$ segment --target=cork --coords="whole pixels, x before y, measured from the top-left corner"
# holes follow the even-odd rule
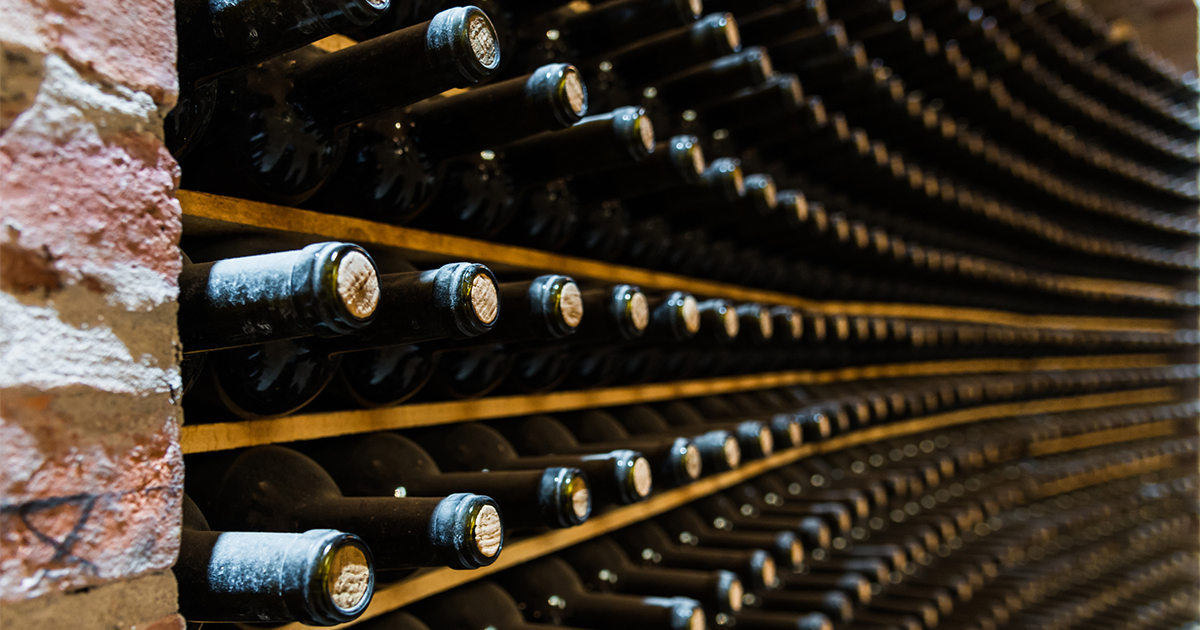
[[[689,620],[688,625],[688,630],[705,630],[707,621],[705,614],[701,608],[695,608]]]
[[[777,568],[774,559],[768,556],[765,559],[761,567],[761,579],[763,584],[769,586],[776,584],[778,578],[777,573]]]
[[[702,472],[702,463],[700,454],[698,449],[694,444],[689,444],[682,459],[687,476],[691,479],[698,479]]]
[[[498,314],[499,304],[497,287],[490,277],[484,274],[477,274],[472,280],[470,296],[472,308],[479,320],[487,324],[493,323]]]
[[[740,611],[742,608],[744,593],[744,588],[740,580],[735,579],[730,584],[728,591],[728,601],[730,609],[735,612]]]
[[[369,592],[371,581],[371,570],[363,551],[355,545],[343,545],[335,551],[331,561],[327,586],[332,601],[340,609],[350,611],[356,609]]]
[[[479,62],[485,67],[491,69],[498,64],[500,52],[495,31],[487,18],[480,15],[472,17],[468,26],[468,35],[472,50]]]
[[[723,32],[726,38],[729,50],[739,51],[741,47],[741,42],[740,31],[735,20],[731,19],[724,20]],[[798,82],[793,82],[797,84]]]
[[[699,332],[700,328],[701,320],[697,302],[695,298],[689,295],[684,299],[681,310],[686,330],[693,335]]]
[[[802,315],[798,312],[793,312],[788,316],[788,321],[791,333],[792,339],[799,339],[803,337],[803,320]]]
[[[652,489],[653,478],[651,465],[645,457],[637,457],[633,465],[632,475],[634,490],[638,497],[647,497]]]
[[[586,91],[578,70],[573,67],[569,67],[565,72],[562,87],[567,102],[573,112],[577,115],[581,116],[585,114],[586,104]]]
[[[572,503],[572,509],[576,517],[580,519],[586,518],[590,512],[590,499],[589,491],[586,487],[582,487],[573,493],[571,497]]]
[[[694,172],[698,175],[702,174],[706,168],[705,157],[702,149],[698,145],[694,145],[689,148],[689,154]]]
[[[628,308],[631,322],[636,330],[641,331],[646,329],[650,320],[650,313],[648,303],[645,295],[639,291],[633,293],[630,299]]]
[[[740,464],[741,452],[737,440],[732,436],[728,436],[724,444],[724,452],[726,461],[731,468],[737,468]]]
[[[792,445],[800,445],[802,442],[802,429],[799,422],[793,422],[788,425],[788,432]]]
[[[769,311],[764,308],[759,310],[758,321],[759,319],[760,333],[764,339],[772,339],[774,331],[772,318]]]
[[[725,331],[728,337],[732,338],[736,338],[740,330],[740,324],[736,312],[732,309],[726,309],[722,315],[723,322]]]
[[[484,505],[475,517],[474,535],[476,547],[484,557],[493,557],[499,553],[503,539],[501,518],[495,507],[490,505]]]
[[[773,435],[768,427],[764,426],[760,429],[758,440],[760,447],[765,455],[771,455],[774,451]]]
[[[655,144],[655,131],[653,125],[648,116],[643,115],[638,117],[636,123],[639,134],[644,147],[647,152],[652,152]]]
[[[581,293],[578,285],[573,282],[565,282],[559,292],[559,308],[563,321],[568,325],[573,328],[577,327],[583,318],[584,310]]]
[[[378,305],[380,294],[379,279],[374,265],[366,255],[358,251],[351,250],[339,260],[335,278],[336,291],[347,311],[356,318],[365,319],[371,316]]]
[[[688,0],[688,4],[691,11],[693,15],[698,16],[702,14],[703,10],[703,0]]]
[[[798,567],[802,565],[805,559],[804,549],[799,541],[792,541],[790,548],[790,556],[793,567]]]

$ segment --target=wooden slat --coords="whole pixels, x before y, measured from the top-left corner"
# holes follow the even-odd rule
[[[275,419],[187,425],[182,428],[181,440],[184,453],[206,452],[375,431],[427,426],[457,422],[650,402],[793,385],[816,384],[866,379],[944,374],[986,373],[1133,367],[1156,367],[1168,364],[1168,356],[1160,354],[1109,356],[966,360],[868,366],[821,371],[796,371],[591,390],[556,392],[538,395],[489,397],[478,400],[413,404],[381,409],[304,414]]]
[[[1030,327],[1125,331],[1171,331],[1176,326],[1168,319],[1029,315],[976,308],[809,300],[792,295],[568,256],[541,251],[358,219],[191,191],[179,191],[178,196],[184,212],[185,230],[191,235],[254,230],[309,234],[322,238],[396,248],[415,260],[428,261],[465,260],[485,263],[499,270],[552,271],[582,279],[635,284],[647,289],[688,291],[701,296],[726,298],[742,301],[757,301],[851,314],[999,324]],[[1126,283],[1130,292],[1142,294],[1147,288],[1140,283]],[[1115,287],[1114,281],[1104,280],[1104,287]]]
[[[780,467],[812,455],[837,451],[857,445],[972,422],[1040,413],[1075,411],[1124,405],[1174,402],[1176,397],[1173,389],[1165,387],[1130,391],[982,406],[866,429],[776,454],[769,458],[752,462],[736,470],[705,478],[685,487],[657,494],[643,502],[615,509],[591,518],[579,527],[557,530],[506,545],[499,559],[491,566],[471,571],[432,569],[396,583],[378,588],[365,614],[357,620],[337,627],[344,628],[402,607],[419,600],[652,517]],[[284,626],[281,630],[303,630],[306,626],[296,623]]]
[[[1043,440],[1031,444],[1028,451],[1029,456],[1040,456],[1134,440],[1171,435],[1177,431],[1178,423],[1172,420],[1167,420],[1105,430],[1058,438]]]

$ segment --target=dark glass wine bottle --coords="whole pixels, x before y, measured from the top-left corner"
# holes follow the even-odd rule
[[[504,541],[502,520],[496,503],[488,497],[460,492],[443,498],[345,498],[334,481],[316,462],[293,450],[278,446],[255,447],[235,456],[189,461],[188,492],[197,498],[213,525],[220,529],[277,532],[296,532],[318,527],[334,528],[359,535],[369,546],[380,571],[425,566],[447,566],[458,569],[472,569],[491,564],[498,557]]]
[[[748,459],[757,459],[770,456],[774,451],[774,435],[769,425],[757,420],[745,420],[729,422],[715,421],[706,417],[693,406],[682,400],[659,404],[654,407],[669,424],[678,427],[690,427],[714,429],[722,429],[730,432],[736,436],[743,455]]]
[[[648,494],[654,483],[653,471],[644,464],[645,459],[640,452],[624,447],[605,450],[598,448],[586,447],[573,452],[562,451],[551,454],[521,455],[503,433],[492,427],[479,423],[464,423],[451,426],[425,429],[415,434],[415,440],[445,469],[453,471],[500,470],[526,470],[550,467],[567,467],[581,469],[587,476],[588,484],[594,494],[593,503],[601,501],[619,503],[639,500]]]
[[[447,207],[470,207],[487,202],[493,188],[486,179],[468,183],[469,165],[491,166],[472,159],[465,163],[446,164],[448,159],[496,147],[533,135],[576,124],[587,111],[587,91],[578,69],[568,64],[552,64],[540,67],[531,74],[479,87],[454,95],[429,98],[406,108],[371,118],[353,128],[344,161],[308,205],[331,212],[348,213],[400,224],[415,221],[419,226],[463,232],[462,215],[444,217]]]
[[[410,611],[433,627],[443,630],[477,630],[490,627],[499,630],[547,630],[547,624],[530,623],[525,620],[517,602],[503,589],[491,580],[478,580],[405,607],[404,611]],[[407,628],[395,628],[385,622],[375,627],[369,623],[363,627],[375,630],[410,630]]]
[[[691,507],[683,507],[659,516],[656,522],[661,525],[682,544],[706,548],[746,550],[763,549],[771,554],[778,566],[791,570],[777,572],[781,578],[790,575],[804,566],[806,555],[804,546],[793,531],[766,532],[762,531],[734,530],[732,524],[723,519],[708,519]]]
[[[359,437],[349,437],[304,444],[299,449],[319,462],[348,496],[438,497],[460,492],[470,492],[491,497],[501,509],[507,527],[514,529],[571,527],[583,523],[591,512],[591,493],[586,475],[573,468],[551,467],[539,470],[443,473],[438,467],[433,458],[414,442],[400,435],[389,433],[377,433]]]
[[[356,536],[329,529],[315,529],[304,533],[212,532],[199,507],[185,494],[179,557],[172,571],[178,584],[180,612],[191,622],[300,622],[312,625],[332,625],[352,621],[362,614],[371,600],[374,589],[374,567],[370,549]]]
[[[602,53],[603,60],[611,64],[613,72],[631,86],[642,86],[702,63],[740,51],[741,40],[736,21],[732,13],[713,13],[691,24],[664,31],[640,40],[622,48]]]
[[[738,503],[729,497],[718,493],[693,504],[697,509],[716,522],[716,518],[736,529],[746,529],[752,531],[791,531],[797,534],[807,550],[814,556],[827,554],[832,544],[832,535],[829,525],[822,519],[814,517],[768,517],[757,515],[751,505],[748,510],[750,514],[743,514]],[[818,554],[818,549],[824,553]]]
[[[738,438],[728,430],[689,426],[685,427],[672,426],[665,418],[651,407],[644,405],[637,405],[629,407],[613,409],[613,414],[629,432],[635,434],[682,434],[692,439],[699,450],[707,472],[725,472],[739,467],[742,460],[742,454]]]
[[[344,155],[349,125],[394,108],[407,105],[452,88],[470,86],[488,77],[498,65],[500,54],[494,31],[485,13],[474,7],[459,7],[438,13],[432,20],[331,53],[303,49],[221,78],[213,118],[205,135],[189,155],[184,168],[184,187],[292,205],[306,201],[328,178]]]
[[[180,276],[179,319],[180,336],[186,352],[200,352],[314,335],[327,336],[344,335],[370,324],[380,300],[379,273],[372,258],[360,247],[344,243],[317,243],[301,249],[185,265]]]
[[[672,28],[693,23],[701,17],[703,8],[700,0],[611,0],[594,5],[588,10],[568,16],[556,27],[576,56],[586,58],[618,48]]]
[[[683,596],[701,602],[710,615],[729,614],[742,610],[744,587],[735,573],[723,570],[706,571],[642,566],[633,562],[618,543],[606,537],[600,537],[566,548],[558,554],[571,565],[586,585],[595,591],[654,596]]]
[[[497,575],[496,581],[511,594],[528,618],[560,625],[570,624],[600,630],[617,630],[630,627],[645,628],[649,630],[704,630],[706,622],[706,615],[700,603],[692,599],[681,597],[644,597],[616,594],[600,594],[588,591],[578,576],[565,561],[559,558],[545,558],[520,565]]]
[[[763,549],[729,549],[707,548],[682,543],[671,537],[662,526],[652,521],[644,521],[612,533],[611,538],[620,544],[631,558],[639,558],[646,564],[672,568],[700,570],[727,570],[736,573],[750,591],[757,593],[765,589],[772,589],[778,586],[777,565],[770,553]]]
[[[590,410],[572,414],[559,415],[556,419],[570,431],[572,437],[588,449],[635,449],[649,459],[656,472],[654,479],[656,484],[669,487],[682,486],[699,478],[703,471],[702,457],[698,448],[690,438],[678,436],[631,435],[615,417],[603,410]],[[528,445],[532,449],[534,445],[531,441]]]
[[[703,150],[697,137],[688,135],[677,135],[657,144],[651,155],[637,163],[572,178],[569,187],[578,199],[592,201],[630,198],[668,188],[698,184],[707,168]]]

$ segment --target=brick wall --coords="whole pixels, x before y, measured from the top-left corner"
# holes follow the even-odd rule
[[[180,377],[175,315],[179,261],[180,210],[173,196],[179,170],[162,144],[162,115],[171,108],[176,94],[173,2],[161,0],[0,0],[0,326],[0,616],[3,628],[182,628],[170,566],[177,555],[183,470],[178,438]]]

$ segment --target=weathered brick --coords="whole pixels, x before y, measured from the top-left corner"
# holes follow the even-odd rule
[[[139,0],[0,0],[0,40],[44,53],[57,53],[68,59],[75,66],[97,74],[105,81],[148,93],[160,104],[170,108],[177,95],[174,3],[157,0],[147,2]]]

